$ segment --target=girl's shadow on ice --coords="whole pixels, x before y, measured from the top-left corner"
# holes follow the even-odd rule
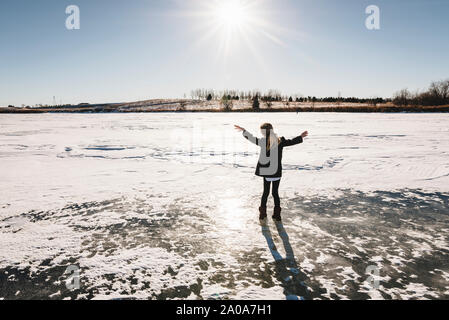
[[[275,273],[276,277],[281,283],[287,300],[300,300],[311,299],[311,294],[304,282],[307,277],[305,274],[300,271],[294,256],[293,250],[290,244],[288,235],[281,221],[275,223],[277,231],[282,241],[287,256],[284,259],[279,253],[273,240],[271,232],[266,219],[261,221],[262,233],[266,240],[271,253],[275,261]]]

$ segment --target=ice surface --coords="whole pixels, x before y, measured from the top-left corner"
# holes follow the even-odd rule
[[[449,114],[352,114],[336,113],[162,114],[71,114],[3,115],[0,119],[0,299],[34,298],[55,299],[234,299],[370,299],[420,299],[449,298],[449,226]],[[276,225],[270,220],[261,226],[257,220],[262,181],[253,175],[258,150],[232,128],[236,123],[257,135],[259,124],[269,121],[278,133],[290,139],[308,129],[311,136],[301,145],[288,148],[284,155],[284,173],[280,189],[284,224]],[[73,291],[66,289],[64,272],[69,265],[80,266],[81,288]],[[379,267],[380,288],[371,288],[365,268],[371,265]]]

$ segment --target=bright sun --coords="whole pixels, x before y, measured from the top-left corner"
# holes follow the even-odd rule
[[[218,20],[221,25],[229,28],[244,27],[248,22],[249,18],[249,14],[246,6],[242,4],[240,0],[227,0],[227,1],[220,3],[214,11],[215,18]]]
[[[273,23],[273,18],[271,6],[273,0],[196,0],[194,6],[189,5],[195,1],[184,1],[188,4],[189,10],[185,9],[183,15],[195,19],[194,28],[199,36],[192,45],[195,49],[202,49],[206,48],[217,52],[217,59],[226,58],[232,55],[236,52],[250,52],[262,66],[263,62],[258,45],[264,41],[271,41],[277,44],[284,45],[276,34],[280,33],[281,28]],[[281,33],[285,34],[284,29]]]

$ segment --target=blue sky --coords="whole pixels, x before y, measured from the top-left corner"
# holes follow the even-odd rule
[[[388,97],[401,88],[425,89],[431,81],[449,78],[449,0],[236,0],[250,5],[241,31],[220,25],[224,22],[217,20],[217,8],[221,8],[223,1],[217,0],[52,0],[1,0],[0,5],[0,105],[50,104],[55,96],[58,103],[103,102],[115,102],[157,98],[171,98],[182,97],[193,89],[200,88],[253,90],[278,89],[284,93],[323,96],[357,96],[364,97],[381,96]],[[376,4],[380,9],[380,30],[370,31],[365,26],[365,7]],[[81,30],[67,30],[65,7],[74,4],[80,8]]]

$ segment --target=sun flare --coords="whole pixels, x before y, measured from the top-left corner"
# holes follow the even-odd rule
[[[279,35],[285,35],[288,33],[276,23],[274,12],[271,6],[273,4],[268,0],[197,0],[194,6],[190,7],[183,12],[184,15],[192,19],[194,31],[199,35],[191,47],[195,50],[204,50],[215,51],[217,55],[216,58],[225,61],[229,57],[246,52],[254,56],[255,60],[263,67],[265,63],[261,53],[260,45],[268,41],[280,45],[285,45]]]
[[[249,21],[250,16],[247,8],[241,1],[237,0],[228,0],[228,1],[218,4],[214,11],[214,15],[220,24],[226,27],[230,28],[241,27],[245,26]]]

